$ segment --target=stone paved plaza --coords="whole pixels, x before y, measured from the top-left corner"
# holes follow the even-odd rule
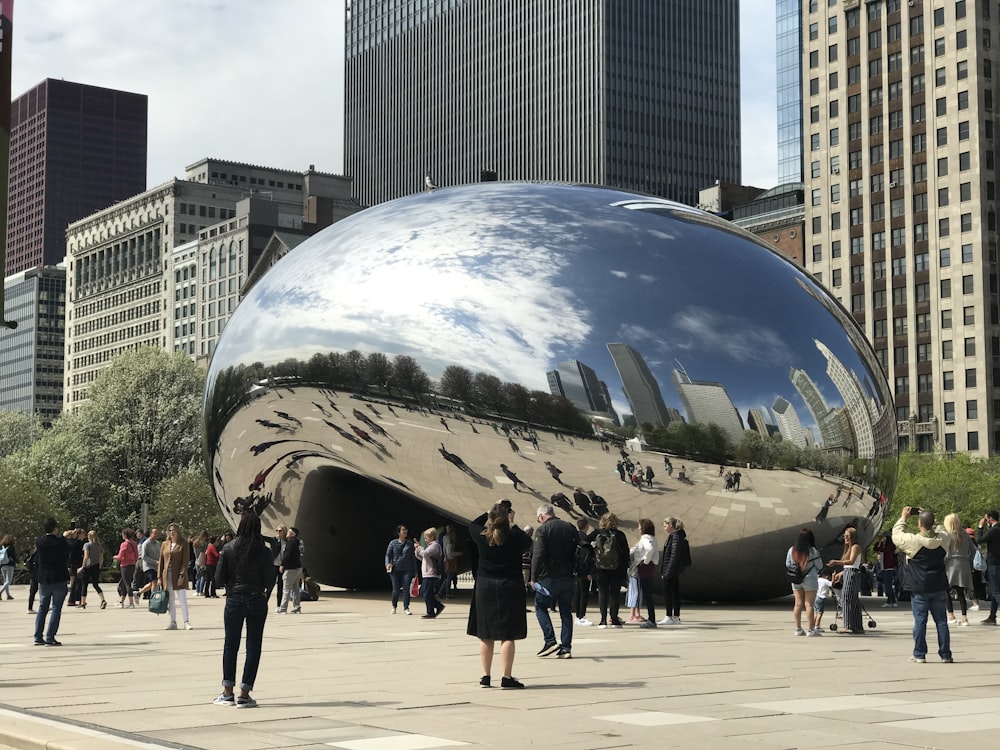
[[[389,615],[388,596],[325,590],[319,602],[303,602],[303,615],[268,615],[261,669],[254,694],[260,707],[244,710],[211,704],[220,690],[223,600],[191,599],[193,631],[165,631],[166,620],[142,610],[65,609],[58,647],[34,647],[25,587],[14,587],[15,601],[0,601],[0,746],[23,750],[158,747],[253,750],[265,748],[391,750],[446,747],[695,748],[949,748],[991,747],[1000,725],[1000,629],[978,625],[983,613],[969,613],[976,625],[952,629],[955,665],[941,665],[932,651],[926,664],[909,664],[912,619],[908,608],[882,609],[876,599],[865,600],[878,625],[865,636],[826,634],[820,638],[793,637],[790,600],[753,606],[697,605],[683,610],[683,625],[652,630],[576,627],[572,661],[534,656],[542,642],[533,615],[529,615],[529,639],[520,643],[513,673],[527,685],[525,690],[480,689],[477,641],[465,635],[469,591],[461,591],[438,620],[421,620],[422,602],[413,601],[413,616]]]

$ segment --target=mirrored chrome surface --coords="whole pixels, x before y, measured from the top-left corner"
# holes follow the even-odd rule
[[[347,587],[385,586],[383,555],[397,523],[407,524],[412,535],[448,520],[462,526],[504,496],[512,498],[520,524],[534,523],[536,506],[562,492],[574,516],[593,513],[587,490],[603,498],[634,543],[638,519],[676,516],[685,522],[694,560],[682,583],[684,596],[704,600],[755,600],[787,594],[783,556],[802,525],[813,528],[826,559],[839,555],[842,529],[855,522],[866,545],[879,525],[896,479],[896,426],[889,390],[873,353],[850,317],[812,277],[731,224],[686,206],[611,189],[544,184],[490,183],[427,193],[376,206],[338,223],[294,249],[261,279],[231,317],[211,364],[205,400],[206,455],[220,503],[231,516],[236,497],[250,497],[267,525],[297,526],[307,546],[306,567],[320,582]],[[654,469],[653,485],[639,489],[619,478],[619,448],[598,440],[594,427],[628,415],[651,425],[699,424],[736,441],[786,441],[849,461],[842,475],[742,464],[739,491],[726,490],[721,468],[692,454],[672,456],[669,476],[662,452],[626,446],[629,459]]]

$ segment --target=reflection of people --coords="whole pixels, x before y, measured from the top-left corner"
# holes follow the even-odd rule
[[[834,494],[832,492],[823,504],[819,512],[815,518],[815,522],[819,523],[823,521],[827,518],[830,509],[836,502]]]
[[[530,546],[530,540],[524,532],[512,523],[514,511],[501,502],[471,522],[468,529],[478,554],[478,572],[468,620],[467,633],[480,639],[480,655],[483,674],[479,682],[482,687],[491,687],[491,672],[496,640],[501,642],[502,688],[515,689],[525,686],[512,675],[516,641],[527,637],[526,598],[521,571],[522,554]]]
[[[533,489],[524,483],[523,480],[519,479],[515,473],[508,468],[506,464],[502,463],[501,462],[500,467],[505,476],[513,482],[515,490],[520,491],[519,485],[524,485],[529,491],[533,491]]]
[[[549,461],[545,461],[544,464],[546,468],[554,480],[561,485],[565,486],[563,482],[560,477],[563,472],[556,466]]]
[[[947,619],[948,580],[945,567],[945,562],[950,546],[950,538],[944,529],[934,530],[934,513],[928,510],[919,510],[918,520],[919,532],[915,534],[906,532],[906,523],[915,510],[908,506],[903,508],[902,514],[892,528],[892,540],[898,549],[907,556],[907,588],[911,593],[911,606],[914,618],[913,636],[914,646],[910,662],[925,663],[927,653],[926,628],[928,613],[932,616],[936,627],[938,642],[938,654],[943,662],[951,664],[950,634]]]
[[[244,512],[241,516],[235,539],[223,548],[216,574],[216,585],[226,588],[226,600],[224,612],[223,691],[213,702],[217,704],[233,705],[237,708],[251,708],[257,705],[250,693],[254,686],[261,656],[263,632],[267,615],[267,591],[273,579],[273,558],[262,537],[259,517],[254,512]],[[246,655],[240,687],[240,696],[235,696],[237,658],[244,622],[246,626]]]

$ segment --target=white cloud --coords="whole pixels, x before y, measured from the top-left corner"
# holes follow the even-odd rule
[[[207,156],[289,169],[305,169],[312,163],[321,171],[343,171],[343,46],[344,0],[283,0],[279,3],[262,0],[86,0],[38,0],[18,3],[14,20],[12,92],[16,97],[49,76],[149,95],[149,185],[159,184],[182,174],[185,166]],[[740,0],[741,26],[743,182],[769,188],[776,181],[775,0]]]

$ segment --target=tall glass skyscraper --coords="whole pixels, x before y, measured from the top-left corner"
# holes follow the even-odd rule
[[[740,182],[739,0],[661,0],[657,2],[606,0],[350,0],[347,4],[345,86],[345,171],[354,178],[358,198],[365,206],[416,192],[432,184],[441,186],[477,182],[485,170],[502,179],[552,180],[603,184],[646,192],[694,204],[700,189],[716,181]]]
[[[778,179],[779,184],[801,182],[803,177],[802,144],[803,123],[802,110],[801,53],[802,0],[776,0],[777,115]]]

